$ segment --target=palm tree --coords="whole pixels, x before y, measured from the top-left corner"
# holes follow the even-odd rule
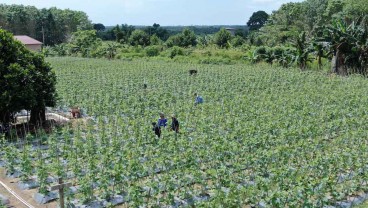
[[[310,61],[309,57],[310,50],[307,44],[306,35],[304,31],[296,38],[296,40],[293,44],[296,50],[296,53],[294,59],[297,64],[302,71],[305,70],[308,61]]]

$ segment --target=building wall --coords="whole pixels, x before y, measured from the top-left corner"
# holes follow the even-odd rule
[[[26,45],[27,48],[33,51],[38,51],[36,52],[41,51],[41,46],[43,45],[39,44],[41,45]]]

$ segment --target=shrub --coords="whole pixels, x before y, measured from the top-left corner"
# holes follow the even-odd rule
[[[129,39],[129,43],[133,46],[146,46],[150,44],[150,37],[142,30],[134,30],[131,35]]]
[[[174,46],[170,51],[169,57],[172,59],[173,58],[178,55],[184,55],[184,50],[181,48],[177,46]]]
[[[196,36],[195,36],[194,32],[188,29],[184,29],[182,33],[171,36],[170,36],[166,42],[166,46],[171,47],[176,46],[185,47],[196,46],[197,44]]]
[[[242,37],[238,36],[237,36],[231,40],[231,43],[233,47],[237,47],[242,46],[245,42],[245,41]]]
[[[214,43],[220,47],[223,48],[228,48],[229,44],[229,40],[230,41],[232,37],[230,32],[223,28],[220,31],[215,34],[214,39]]]
[[[161,50],[161,47],[159,46],[150,46],[145,48],[145,52],[146,56],[151,57],[158,56]]]

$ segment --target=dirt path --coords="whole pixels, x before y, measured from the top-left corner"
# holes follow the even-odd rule
[[[10,202],[10,204],[6,205],[10,208],[28,208],[25,206],[8,192],[4,187],[0,185],[0,194],[8,198]]]
[[[52,202],[45,205],[41,205],[36,202],[35,201],[32,196],[37,192],[37,189],[27,190],[20,190],[17,186],[19,179],[12,179],[5,176],[5,170],[2,168],[0,168],[0,180],[13,191],[24,200],[34,207],[37,208],[53,208],[57,207],[57,202]],[[9,206],[11,207],[18,208],[27,208],[23,203],[14,197],[2,186],[0,184],[0,194],[5,195],[3,196],[9,197],[10,202]]]

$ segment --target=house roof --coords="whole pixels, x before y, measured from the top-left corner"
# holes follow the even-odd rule
[[[24,35],[19,35],[21,36],[14,36],[15,39],[20,41],[21,42],[26,45],[40,45],[43,43],[41,42],[40,42],[28,36]]]

